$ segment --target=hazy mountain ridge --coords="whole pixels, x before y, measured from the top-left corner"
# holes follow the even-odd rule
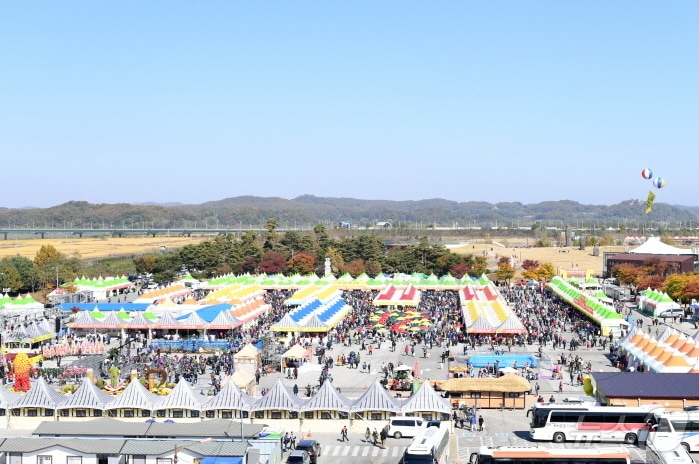
[[[585,205],[571,200],[549,201],[532,204],[513,202],[491,203],[479,201],[469,202],[458,202],[438,198],[406,201],[370,200],[303,195],[293,199],[273,197],[240,196],[197,204],[93,204],[83,201],[72,201],[49,208],[19,209],[0,208],[0,227],[69,227],[116,228],[143,228],[260,227],[270,218],[276,218],[281,227],[301,226],[306,227],[321,223],[335,225],[342,221],[348,221],[361,226],[383,221],[430,224],[449,226],[482,226],[490,224],[528,226],[537,221],[561,221],[568,224],[593,221],[617,224],[630,222],[698,223],[699,208],[656,203],[651,213],[644,214],[645,201],[629,200],[613,205]]]

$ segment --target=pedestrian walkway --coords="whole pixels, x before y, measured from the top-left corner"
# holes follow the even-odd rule
[[[327,445],[322,448],[322,457],[327,457],[331,456],[336,457],[387,457],[399,458],[403,453],[409,442],[407,440],[405,444],[395,445],[386,444],[383,449],[379,446],[375,446],[370,443],[363,443],[354,445],[350,444]]]

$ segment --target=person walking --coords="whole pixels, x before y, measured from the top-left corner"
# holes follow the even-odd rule
[[[378,443],[379,437],[378,433],[376,429],[375,428],[372,434],[373,444],[374,446]]]
[[[342,442],[349,441],[348,436],[348,430],[346,426],[343,426],[342,430],[341,428],[341,440]]]
[[[483,429],[484,419],[482,415],[479,415],[478,422],[479,431],[483,431]]]

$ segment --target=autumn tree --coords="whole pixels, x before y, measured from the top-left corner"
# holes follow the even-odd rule
[[[315,256],[309,253],[303,252],[298,252],[287,261],[285,272],[290,275],[296,273],[305,275],[313,273],[315,270]]]
[[[693,274],[688,279],[684,287],[684,294],[682,300],[690,303],[693,299],[699,299],[699,275]]]
[[[629,264],[621,264],[614,266],[611,270],[611,275],[618,280],[621,285],[636,286],[639,278],[640,277],[645,274],[644,270],[636,266]]]
[[[327,249],[324,257],[330,259],[331,271],[335,274],[340,274],[343,267],[345,263],[342,253],[339,249],[332,247]]]
[[[268,274],[277,274],[282,272],[286,267],[286,258],[284,254],[280,252],[265,252],[263,256],[258,268],[260,272]]]
[[[539,280],[538,268],[537,267],[533,267],[525,270],[522,273],[522,277],[523,279],[528,281],[533,280]]]
[[[555,268],[554,268],[553,264],[549,263],[543,263],[539,266],[538,273],[539,279],[542,280],[550,281],[556,274]]]
[[[656,275],[643,274],[638,277],[636,283],[637,288],[645,289],[646,288],[660,289],[663,285],[664,279],[662,276]]]
[[[502,260],[502,258],[498,264],[498,267],[495,273],[498,280],[505,281],[508,285],[515,274],[515,270],[509,262],[509,258],[506,260]]]
[[[460,279],[465,275],[467,274],[470,269],[466,264],[462,262],[463,263],[456,264],[450,268],[449,273],[454,277],[458,279]]]
[[[679,274],[674,274],[666,278],[662,284],[662,288],[673,300],[683,301],[685,297],[685,289],[690,280],[690,276],[683,275]]]
[[[49,244],[44,244],[46,245],[42,245],[35,255],[34,262],[37,266],[42,267],[49,266],[53,264],[62,259],[62,255],[54,246]]]
[[[365,261],[365,271],[369,276],[374,277],[382,273],[382,268],[380,263],[372,260],[368,260],[370,261]]]
[[[539,267],[539,262],[535,260],[527,259],[526,259],[522,261],[521,266],[522,268],[526,270],[535,269]]]
[[[358,259],[350,261],[343,266],[343,272],[349,273],[353,277],[355,278],[360,275],[366,271],[364,263],[364,260]]]
[[[487,266],[487,258],[484,256],[473,256],[473,260],[471,261],[469,275],[475,276],[479,276],[486,273],[488,271]]]

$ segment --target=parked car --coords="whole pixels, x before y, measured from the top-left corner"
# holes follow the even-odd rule
[[[684,310],[680,308],[673,308],[675,309],[666,310],[659,314],[659,317],[683,317],[684,315]]]
[[[288,464],[310,464],[310,458],[309,454],[305,451],[299,450],[294,450],[288,455],[286,462]]]
[[[296,450],[301,450],[306,451],[309,455],[311,464],[317,464],[317,459],[321,454],[321,446],[319,442],[315,440],[311,439],[305,439],[300,441],[296,445]]]
[[[397,416],[389,419],[389,424],[388,435],[398,439],[402,437],[414,437],[424,428],[425,422],[422,418],[409,416]]]

